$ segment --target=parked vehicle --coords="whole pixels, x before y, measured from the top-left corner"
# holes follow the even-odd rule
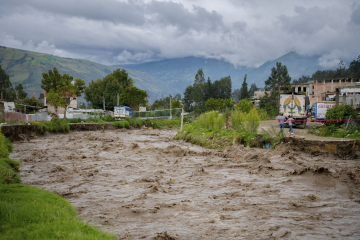
[[[305,128],[308,115],[308,111],[310,107],[310,101],[308,96],[302,95],[295,93],[291,94],[281,94],[280,97],[279,113],[282,113],[287,118],[290,114],[295,121],[294,123],[293,121],[293,126],[295,126],[299,128]]]
[[[312,107],[311,117],[311,121],[323,120],[325,119],[325,115],[328,109],[334,107],[335,107],[335,101],[318,101],[320,102],[316,102]]]
[[[127,106],[119,105],[120,106],[115,106],[114,109],[114,116],[115,120],[123,120],[127,117],[131,117],[133,116],[132,114],[132,110],[131,108]]]

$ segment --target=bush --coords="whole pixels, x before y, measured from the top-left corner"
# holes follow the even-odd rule
[[[328,109],[325,115],[325,120],[344,120],[348,120],[351,115],[355,120],[357,117],[357,113],[351,106],[347,105],[341,105]],[[344,121],[326,121],[324,125],[329,126],[333,125],[339,126],[344,123],[342,122]]]
[[[239,102],[236,107],[237,107],[237,110],[241,112],[249,113],[250,111],[250,110],[254,109],[254,107],[253,103],[245,99],[244,99],[240,101]]]
[[[103,120],[107,122],[114,122],[115,121],[114,117],[111,116],[111,115],[107,115],[103,117]]]
[[[214,129],[223,129],[225,127],[226,121],[225,117],[221,115],[217,115],[219,116],[215,117],[214,122]]]
[[[115,127],[120,128],[125,128],[130,129],[130,125],[128,121],[124,120],[120,121],[116,121],[112,123]]]
[[[252,108],[249,112],[246,117],[247,122],[246,127],[250,132],[257,132],[257,130],[260,124],[260,120],[259,116],[254,108]]]

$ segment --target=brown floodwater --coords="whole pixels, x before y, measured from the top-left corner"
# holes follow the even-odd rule
[[[120,239],[328,239],[360,239],[360,167],[359,160],[345,160],[332,157],[318,156],[314,157],[307,153],[264,149],[235,146],[221,151],[205,149],[195,145],[172,139],[177,132],[173,130],[146,130],[125,130],[80,132],[52,135],[22,142],[14,142],[14,152],[9,156],[22,162],[21,175],[23,183],[31,185],[59,194],[69,201],[86,221],[114,234]]]

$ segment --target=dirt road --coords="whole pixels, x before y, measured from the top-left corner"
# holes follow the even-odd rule
[[[322,126],[323,123],[319,122],[314,122],[308,121],[306,125],[305,129],[302,129],[294,127],[293,129],[294,135],[292,135],[288,134],[289,128],[285,128],[284,132],[287,136],[294,137],[299,137],[303,138],[307,140],[330,141],[350,141],[350,139],[346,139],[331,137],[325,137],[317,136],[313,134],[308,134],[308,130],[311,129],[315,129],[318,127]],[[275,133],[279,132],[280,128],[279,127],[278,121],[274,120],[270,120],[268,121],[261,121],[260,126],[258,129],[259,132],[266,131],[266,132]]]
[[[172,140],[176,132],[163,130],[117,130],[101,132],[75,132],[64,135],[51,135],[28,142],[14,142],[14,152],[10,157],[22,161],[21,177],[24,183],[29,184],[57,193],[70,201],[84,219],[108,231],[114,232],[119,239],[309,239],[360,239],[360,167],[359,160],[324,159],[324,157],[312,157],[306,153],[286,151],[282,152],[237,146],[223,151],[207,150],[191,144]]]

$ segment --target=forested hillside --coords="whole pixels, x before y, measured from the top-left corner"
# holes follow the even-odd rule
[[[25,90],[32,95],[34,91],[37,96],[42,92],[40,87],[41,83],[42,73],[47,71],[56,67],[61,74],[68,73],[75,78],[73,79],[80,78],[85,80],[86,86],[92,79],[102,78],[113,71],[118,67],[112,66],[107,66],[86,60],[82,59],[75,59],[59,57],[47,54],[28,51],[5,47],[0,47],[0,63],[3,69],[9,74],[12,84],[15,85],[21,83],[23,84]],[[134,81],[136,86],[141,89],[148,91],[152,100],[167,94],[171,92],[175,93],[177,90],[162,82],[155,77],[143,72],[130,69],[126,69],[130,76]]]

